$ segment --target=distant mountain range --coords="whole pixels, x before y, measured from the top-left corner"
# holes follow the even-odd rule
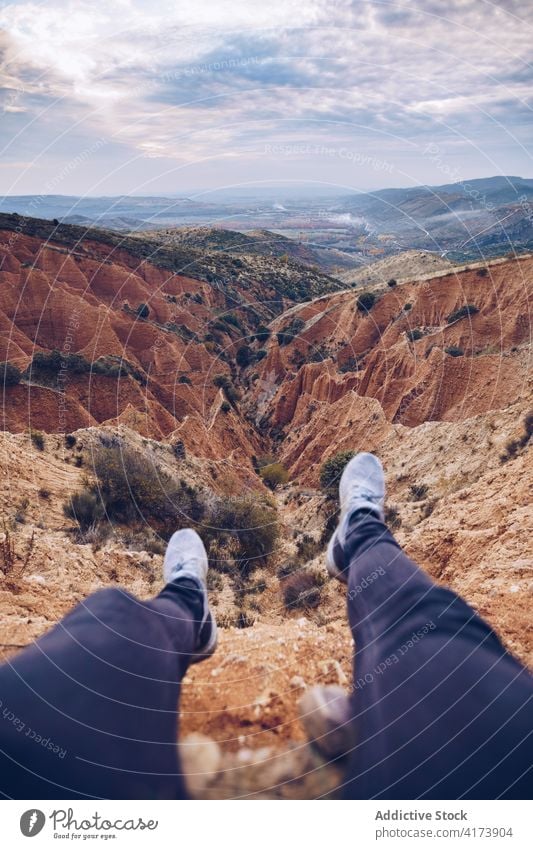
[[[248,243],[244,253],[268,252],[275,256],[285,254],[330,272],[352,270],[406,250],[432,251],[455,261],[465,261],[512,252],[533,251],[533,180],[510,176],[497,176],[443,185],[384,189],[379,191],[335,196],[322,194],[312,197],[309,192],[287,197],[287,190],[279,190],[278,200],[272,188],[262,194],[258,189],[237,193],[233,199],[213,202],[185,197],[145,197],[129,196],[81,198],[57,195],[43,196],[9,196],[0,200],[0,212],[16,213],[22,216],[53,219],[85,228],[95,227],[125,233],[158,231],[158,239],[174,245],[203,243],[200,228],[209,228],[210,249],[240,251],[232,236],[230,243],[218,244],[213,232],[228,230],[247,233]],[[192,228],[188,234],[180,231],[185,228]]]

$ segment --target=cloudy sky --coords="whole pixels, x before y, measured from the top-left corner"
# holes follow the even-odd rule
[[[224,186],[286,185],[362,189],[446,182],[496,174],[532,176],[532,84],[533,5],[527,0],[398,0],[129,0],[57,0],[42,2],[0,2],[0,191],[4,194],[45,193],[93,195],[123,193],[152,194],[193,193]]]

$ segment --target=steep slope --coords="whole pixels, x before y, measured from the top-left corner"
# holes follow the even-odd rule
[[[316,481],[317,464],[332,453],[351,444],[372,449],[377,446],[392,422],[415,427],[427,421],[458,421],[518,402],[527,406],[530,328],[529,316],[533,269],[533,259],[524,258],[490,266],[488,270],[466,270],[417,283],[406,283],[382,294],[368,311],[358,307],[358,293],[346,292],[319,299],[294,309],[273,323],[273,330],[282,336],[281,345],[274,334],[266,358],[262,361],[254,391],[255,404],[262,416],[262,430],[279,441],[280,455],[292,472],[307,482]],[[298,328],[293,338],[286,328],[294,327]],[[470,314],[457,313],[468,305]]]
[[[151,437],[167,437],[178,432],[190,448],[212,457],[235,455],[235,462],[249,466],[249,458],[260,450],[260,438],[233,407],[223,413],[224,393],[215,383],[216,375],[224,375],[230,384],[236,377],[235,355],[238,347],[254,338],[258,328],[315,286],[332,290],[338,284],[299,265],[257,258],[253,273],[239,261],[222,255],[212,260],[197,250],[177,252],[145,246],[140,240],[122,240],[115,234],[91,232],[32,219],[1,216],[0,231],[0,325],[0,357],[25,372],[21,383],[6,386],[2,425],[11,432],[31,427],[51,432],[66,431],[89,425],[123,423]],[[172,269],[196,265],[199,280]],[[44,361],[54,351],[61,352],[55,363]]]

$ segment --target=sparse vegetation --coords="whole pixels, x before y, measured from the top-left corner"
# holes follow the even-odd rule
[[[278,568],[277,573],[278,579],[282,580],[297,572],[300,568],[299,564],[294,562],[288,562],[283,564]]]
[[[314,537],[305,533],[296,542],[298,561],[301,563],[305,563],[313,559],[321,550],[321,546],[319,542],[314,539]]]
[[[282,593],[285,606],[288,610],[303,609],[311,609],[315,608],[320,604],[322,597],[321,587],[323,582],[318,579],[317,574],[309,571],[301,571],[290,576],[283,582],[282,589]]]
[[[447,323],[450,324],[456,321],[466,317],[471,316],[479,312],[479,308],[476,306],[471,304],[467,304],[457,309],[448,315],[447,319]]]
[[[298,318],[294,318],[290,324],[285,328],[277,333],[277,339],[280,346],[288,344],[294,340],[305,326],[305,322]]]
[[[0,542],[0,571],[6,576],[10,574],[13,570],[15,561],[15,555],[14,542],[8,528],[4,521],[3,534],[3,538]]]
[[[288,470],[279,462],[275,462],[261,468],[260,475],[265,484],[271,489],[274,490],[280,485],[285,484],[289,478]]]
[[[0,363],[0,385],[9,386],[13,386],[19,384],[22,377],[22,373],[18,367],[8,362]]]
[[[76,493],[74,493],[64,505],[63,510],[66,517],[75,520],[83,533],[101,521],[104,515],[104,507],[97,493],[88,488]]]
[[[146,319],[149,317],[150,311],[149,307],[146,303],[142,303],[137,307],[136,312],[138,318],[142,319]]]
[[[239,391],[235,387],[230,377],[224,374],[214,376],[213,383],[216,387],[221,388],[227,400],[233,405],[241,398]]]
[[[247,345],[242,345],[237,349],[236,356],[236,361],[238,365],[242,368],[246,368],[250,364],[251,360],[251,348]]]
[[[355,357],[351,357],[346,360],[344,364],[339,367],[339,372],[343,374],[346,373],[359,370],[360,365],[359,360]]]
[[[229,413],[231,409],[231,405],[228,401],[224,400],[221,404],[220,409],[222,413]]]
[[[43,432],[39,430],[35,430],[30,428],[28,433],[31,441],[33,445],[36,449],[40,451],[44,451],[45,447],[45,438]]]
[[[48,500],[50,498],[51,494],[50,490],[44,487],[43,487],[39,489],[38,494],[40,498],[44,500]]]
[[[392,505],[388,505],[385,509],[385,523],[393,530],[397,529],[401,527],[402,523],[401,517],[399,511],[396,507]]]
[[[414,484],[410,486],[410,496],[413,501],[420,501],[426,498],[429,490],[428,486],[425,484]]]
[[[186,450],[184,442],[180,439],[177,439],[173,444],[172,448],[174,455],[177,460],[181,461],[186,459]]]
[[[214,500],[210,507],[209,514],[202,532],[213,566],[220,571],[236,571],[243,577],[248,577],[256,567],[265,565],[276,547],[279,531],[275,507],[265,500],[257,499],[228,500],[223,498]]]
[[[82,529],[86,529],[92,524],[101,521],[105,515],[110,521],[128,525],[151,523],[163,537],[168,538],[174,530],[199,522],[204,516],[205,506],[199,492],[181,480],[175,480],[160,469],[151,458],[124,445],[120,444],[102,448],[94,454],[93,462],[94,482],[86,481],[82,491],[73,495],[64,506],[65,514],[76,521]]]
[[[255,339],[260,343],[265,343],[269,339],[271,334],[269,328],[264,325],[259,325],[255,335]]]
[[[23,376],[30,378],[35,378],[41,382],[48,383],[52,380],[57,381],[61,372],[75,374],[98,374],[105,377],[114,378],[129,375],[142,384],[146,384],[146,376],[122,357],[114,356],[103,356],[91,362],[80,354],[63,354],[55,349],[49,352],[38,352],[33,356],[32,361]]]
[[[354,451],[349,450],[339,452],[323,463],[320,473],[320,484],[322,489],[329,494],[334,493],[337,488],[343,471],[348,462],[355,455]]]
[[[363,292],[358,298],[356,304],[358,310],[363,313],[368,312],[372,309],[377,300],[376,294],[372,292]]]
[[[525,416],[523,424],[523,431],[520,437],[510,440],[506,443],[504,452],[500,456],[500,461],[503,463],[517,456],[518,452],[525,447],[529,442],[533,433],[533,410]]]

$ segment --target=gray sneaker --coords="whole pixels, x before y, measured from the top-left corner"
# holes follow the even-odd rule
[[[339,486],[340,514],[338,526],[331,538],[327,549],[326,564],[330,575],[347,584],[348,572],[344,559],[344,548],[349,521],[354,512],[362,510],[372,513],[380,520],[384,520],[385,479],[381,463],[375,455],[363,452],[358,454],[349,461],[342,474]]]
[[[200,662],[213,654],[217,645],[217,627],[215,619],[209,608],[206,583],[208,568],[208,559],[204,545],[200,537],[193,529],[187,528],[174,533],[168,544],[163,565],[163,572],[165,583],[170,583],[178,579],[184,578],[194,581],[202,594],[203,606],[203,614],[199,630],[197,647],[191,659],[191,663]]]

